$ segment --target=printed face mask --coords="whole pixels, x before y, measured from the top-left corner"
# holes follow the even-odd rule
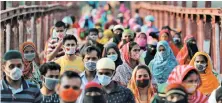
[[[34,53],[26,53],[28,54],[24,54],[24,58],[28,61],[31,61],[35,58],[36,54]]]
[[[76,50],[76,48],[74,47],[66,47],[65,49],[65,53],[71,55],[71,54],[75,54]]]
[[[50,90],[54,90],[55,87],[59,80],[57,79],[52,78],[44,77],[45,81],[44,82],[45,86]]]
[[[101,85],[104,86],[108,86],[106,85],[110,84],[111,80],[111,77],[104,75],[98,75],[98,79]]]
[[[90,71],[95,71],[96,69],[96,63],[98,62],[94,61],[88,61],[86,62],[85,63],[85,68]]]
[[[199,70],[197,71],[205,71],[206,67],[206,64],[203,64],[195,63],[195,67]]]
[[[118,55],[117,54],[111,54],[113,55],[108,55],[106,56],[115,62],[118,58]]]
[[[22,69],[21,69],[17,67],[16,67],[12,69],[9,73],[5,72],[7,76],[8,76],[13,80],[19,80],[21,77],[23,73],[22,74]]]

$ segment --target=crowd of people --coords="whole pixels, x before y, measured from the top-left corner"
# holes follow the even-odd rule
[[[182,34],[179,30],[173,29],[168,26],[158,28],[154,25],[155,17],[149,14],[144,18],[141,17],[138,8],[133,16],[131,12],[126,6],[124,2],[119,2],[119,9],[117,10],[108,2],[104,4],[94,1],[89,1],[87,6],[83,8],[80,20],[73,16],[66,16],[61,21],[57,21],[51,29],[49,38],[45,45],[43,56],[38,53],[35,44],[28,41],[20,45],[20,50],[10,50],[5,53],[3,57],[1,81],[1,102],[4,103],[222,103],[222,80],[219,73],[215,70],[221,68],[214,68],[211,58],[207,53],[198,49],[196,39],[190,34]],[[114,11],[118,11],[117,15],[114,15]],[[183,41],[182,35],[186,35]]]

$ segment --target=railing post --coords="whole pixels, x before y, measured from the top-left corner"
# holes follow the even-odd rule
[[[190,35],[191,33],[192,28],[191,27],[191,20],[188,16],[188,14],[185,15],[186,31],[186,34],[184,35]],[[193,34],[192,33],[192,35],[193,35]]]
[[[11,45],[13,49],[15,49],[19,50],[19,39],[18,41],[19,35],[19,33],[18,30],[19,32],[18,28],[18,24],[17,19],[14,19],[12,23],[13,24],[12,31],[12,35],[11,33],[12,37],[11,35],[12,41],[9,42],[13,43]]]
[[[0,41],[1,39],[0,44],[0,52],[1,52],[0,56],[1,60],[0,58],[0,63],[3,63],[1,61],[3,57],[2,56],[4,55],[6,47],[5,49],[5,38],[4,40],[5,36],[5,30],[4,26],[5,28],[4,23],[1,23],[1,28]],[[1,66],[1,65],[0,64],[0,66]]]
[[[35,13],[32,17],[31,15],[31,40],[36,46],[37,44],[37,40],[36,42],[37,37],[36,32],[36,20]]]
[[[23,19],[19,19],[21,20],[18,20],[19,26],[19,45],[21,45],[24,41],[24,23]]]
[[[170,13],[170,21],[169,25],[171,28],[175,28],[174,25],[175,21],[173,20],[175,20],[174,15],[174,13]]]
[[[220,42],[220,63],[219,61],[220,65],[220,72],[218,73],[222,73],[222,16],[220,16],[220,38],[219,36],[220,40],[219,38]]]
[[[7,51],[11,49],[10,44],[11,46],[10,40],[11,42],[11,32],[12,34],[11,26],[10,22],[7,22],[6,27],[6,51]]]
[[[196,37],[197,41],[198,49],[201,51],[203,51],[203,41],[205,36],[204,31],[204,21],[201,17],[200,19],[200,15],[198,15],[197,18],[197,39]]]
[[[217,70],[219,74],[220,72],[220,64],[221,66],[220,61],[220,26],[217,21],[215,24],[215,45],[216,43],[215,48],[216,46],[215,50],[216,54],[215,52],[216,57],[215,55],[216,62],[215,67]]]

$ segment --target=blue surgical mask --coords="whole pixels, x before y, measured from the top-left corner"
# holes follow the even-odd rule
[[[115,62],[118,58],[118,55],[116,54],[112,54],[114,55],[108,55],[106,56]]]
[[[24,58],[28,61],[31,61],[35,58],[36,54],[34,53],[26,53],[28,54],[24,54]]]
[[[104,75],[98,75],[98,79],[100,84],[103,86],[108,86],[106,85],[110,84],[111,80],[111,77]]]
[[[44,82],[45,86],[50,90],[54,90],[56,85],[57,84],[59,80],[57,79],[52,78],[44,77],[45,81]]]
[[[94,61],[86,61],[88,62],[84,62],[86,63],[84,64],[86,69],[89,71],[95,71],[96,69],[96,63],[98,62]]]

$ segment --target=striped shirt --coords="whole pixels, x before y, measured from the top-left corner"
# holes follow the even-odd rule
[[[40,90],[37,86],[37,85],[30,83],[32,82],[27,81],[22,78],[22,84],[20,90],[16,92],[12,92],[12,91],[9,86],[6,80],[6,77],[4,77],[4,79],[0,81],[1,83],[1,103],[40,103],[42,99],[42,96]]]

